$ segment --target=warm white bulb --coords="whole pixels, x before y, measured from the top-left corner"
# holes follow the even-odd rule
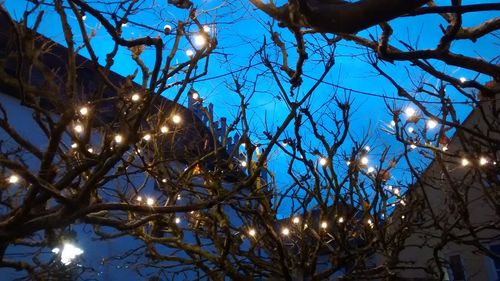
[[[286,227],[282,229],[282,234],[286,236],[290,234],[290,232],[289,228],[286,228]]]
[[[136,199],[139,203],[140,202],[142,201],[142,197],[141,196],[137,196]]]
[[[151,135],[149,134],[145,134],[143,137],[144,140],[146,141],[150,141],[151,139]]]
[[[138,102],[140,99],[141,98],[139,94],[136,93],[132,95],[131,100],[135,102]]]
[[[83,21],[85,21],[87,17],[88,16],[84,15],[81,17]]]
[[[199,93],[195,92],[193,92],[192,97],[194,100],[198,100],[199,98]]]
[[[321,224],[321,228],[324,229],[326,229],[328,226],[327,222],[322,222]]]
[[[241,161],[240,163],[242,167],[247,167],[247,162],[245,161]]]
[[[411,107],[407,107],[405,110],[405,113],[408,118],[409,118],[415,115],[416,114],[416,110],[415,109]]]
[[[464,158],[462,158],[461,162],[462,166],[466,166],[470,164],[469,163],[468,159]]]
[[[86,115],[87,115],[89,111],[87,107],[83,106],[85,107],[81,107],[79,111],[81,115],[85,116]]]
[[[438,123],[435,120],[431,119],[427,121],[427,126],[429,129],[433,129],[437,127]]]
[[[350,166],[351,162],[350,161],[346,161],[346,165],[349,166]]]
[[[393,191],[394,194],[398,196],[400,195],[400,190],[398,188],[394,188]]]
[[[65,243],[62,250],[61,255],[61,261],[64,265],[68,265],[71,264],[72,260],[78,256],[84,253],[84,251],[70,243]],[[56,253],[60,252],[59,248],[55,248],[51,251],[55,253]]]
[[[173,123],[178,124],[181,122],[181,118],[180,116],[176,114],[176,116],[175,114],[172,118]]]
[[[114,140],[116,143],[121,143],[123,141],[123,137],[122,136],[118,134],[119,135],[115,135]]]
[[[192,57],[194,55],[194,51],[190,49],[186,51],[186,55],[189,57]]]
[[[204,25],[203,28],[204,32],[209,33],[211,29],[208,25]]]
[[[298,224],[300,221],[299,217],[294,217],[292,221],[294,224]]]
[[[369,161],[367,157],[365,156],[364,155],[361,159],[361,163],[364,165],[368,164]]]
[[[442,151],[447,151],[448,149],[448,147],[447,146],[443,146],[442,149]]]
[[[371,219],[369,219],[368,218],[367,223],[371,228],[373,228],[374,224]]]
[[[150,206],[154,205],[155,202],[153,198],[147,198],[146,203],[149,207]]]
[[[12,184],[14,184],[18,182],[19,181],[19,177],[16,175],[12,175],[8,178],[8,182]]]
[[[89,148],[86,150],[90,153],[93,153],[94,152],[93,148],[89,147],[91,148]]]
[[[168,127],[164,126],[163,125],[160,129],[161,133],[166,134],[164,133],[168,133],[168,129],[169,131]]]
[[[78,147],[78,144],[76,143],[72,143],[71,145],[71,149],[72,148],[74,149]]]
[[[321,166],[325,166],[327,163],[328,162],[326,158],[322,157],[319,159],[319,163]]]
[[[252,228],[248,230],[248,234],[253,237],[257,234],[256,233],[255,229]]]
[[[371,147],[367,145],[367,146],[364,147],[364,149],[367,153],[368,152],[371,150]]]
[[[175,223],[178,224],[181,222],[181,219],[178,217],[175,218]]]
[[[489,162],[488,161],[485,157],[481,157],[479,163],[481,166],[485,165]]]
[[[407,127],[409,128],[407,129],[409,133],[413,133],[414,132],[414,128],[410,126],[411,127]]]
[[[460,77],[459,79],[461,83],[463,83],[467,81],[468,80],[464,77]]]
[[[393,119],[390,123],[391,128],[392,127],[395,127],[396,125],[396,123]]]
[[[167,181],[166,177],[165,179],[164,177],[162,180],[163,183],[166,183]]]
[[[344,222],[344,218],[343,217],[339,217],[338,220],[339,223],[343,223]]]
[[[80,124],[78,124],[74,126],[74,131],[78,133],[82,133],[83,131],[83,126]]]
[[[200,34],[198,34],[194,36],[194,45],[199,48],[201,48],[205,46],[207,42],[206,38],[202,35]]]
[[[418,147],[414,144],[411,144],[410,147],[412,149],[414,149]]]
[[[375,170],[375,168],[373,167],[369,167],[368,169],[368,173],[373,173]]]

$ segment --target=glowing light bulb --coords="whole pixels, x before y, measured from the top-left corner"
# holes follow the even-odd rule
[[[12,175],[8,178],[8,182],[11,184],[15,184],[19,182],[19,177],[16,175]]]
[[[442,151],[447,151],[448,149],[448,147],[447,146],[443,146],[442,149]]]
[[[344,218],[343,217],[339,217],[338,220],[339,223],[343,223],[344,222]]]
[[[169,130],[168,127],[164,126],[163,125],[160,129],[161,133],[166,134],[164,133],[168,133]]]
[[[86,20],[87,16],[86,15],[82,15],[81,19],[84,21]]]
[[[153,206],[155,202],[154,199],[149,197],[148,199],[147,197],[146,204],[149,206]]]
[[[299,217],[294,217],[292,220],[292,221],[294,224],[298,224],[300,221]]]
[[[322,222],[321,224],[321,228],[324,229],[326,229],[328,226],[327,222]]]
[[[409,128],[407,129],[409,133],[413,133],[414,132],[414,128],[410,126],[411,127],[407,127]]]
[[[91,147],[86,150],[90,153],[93,153],[94,151],[92,147]]]
[[[198,92],[194,92],[192,93],[192,97],[194,100],[198,100],[199,98],[199,93]]]
[[[282,229],[281,233],[286,236],[290,234],[290,232],[289,228],[286,228],[286,227]]]
[[[181,200],[182,198],[180,194],[178,195],[177,196],[177,200]]]
[[[173,123],[178,124],[181,122],[181,118],[180,116],[176,114],[176,116],[175,114],[172,118]]]
[[[349,166],[350,166],[351,162],[350,161],[346,161],[346,165]]]
[[[141,96],[137,93],[136,93],[131,96],[131,100],[134,102],[138,102],[140,100]]]
[[[372,220],[370,218],[369,220],[368,218],[367,223],[372,229],[374,226],[374,224]]]
[[[122,136],[118,134],[119,135],[115,135],[114,140],[117,144],[121,143],[123,141],[123,137]]]
[[[369,161],[367,157],[365,156],[364,155],[361,159],[361,163],[364,165],[368,164]]]
[[[467,81],[468,80],[464,77],[460,77],[459,79],[461,83],[463,83]]]
[[[166,183],[167,181],[166,177],[165,179],[164,177],[162,180],[163,183]]]
[[[83,106],[84,107],[81,107],[79,111],[81,115],[85,116],[86,115],[88,114],[89,110],[87,107]]]
[[[464,158],[462,158],[461,162],[462,166],[466,166],[470,164],[469,163],[468,159]]]
[[[72,260],[74,259],[78,256],[84,253],[85,252],[81,249],[70,243],[65,243],[63,246],[62,252],[59,248],[53,248],[52,252],[57,254],[61,251],[61,256],[60,258],[61,262],[65,265],[67,265],[71,264]]]
[[[151,139],[151,135],[149,134],[145,134],[143,137],[144,140],[146,141],[150,141]]]
[[[257,234],[256,233],[255,229],[252,228],[248,230],[248,234],[253,237]]]
[[[416,114],[416,110],[415,109],[411,107],[407,107],[405,110],[405,113],[408,118],[412,117]]]
[[[375,170],[375,168],[373,167],[369,167],[368,169],[368,173],[373,173]]]
[[[392,127],[395,127],[396,125],[396,123],[393,119],[390,123],[391,128]]]
[[[203,28],[204,32],[209,33],[211,29],[208,25],[204,25]]]
[[[394,188],[393,191],[394,194],[398,196],[400,195],[400,190],[398,188]]]
[[[168,34],[166,35],[170,34],[170,33],[172,29],[172,28],[169,24],[165,24],[167,25],[164,25],[163,29],[165,34]]]
[[[206,45],[207,41],[205,37],[203,35],[199,34],[194,36],[194,45],[199,48],[200,48]]]
[[[418,147],[414,144],[411,144],[410,147],[412,150]]]
[[[322,157],[319,159],[319,163],[321,166],[325,166],[327,163],[328,162],[326,158]]]
[[[76,143],[72,143],[71,145],[71,149],[72,148],[74,149],[78,147],[78,144]]]
[[[482,166],[487,164],[488,162],[488,160],[484,157],[480,157],[479,165],[480,164]]]
[[[247,162],[245,161],[241,161],[240,164],[242,167],[247,167]]]
[[[436,128],[438,124],[435,120],[431,119],[427,121],[427,128],[432,129]]]
[[[371,150],[370,145],[369,147],[368,145],[364,147],[364,149],[367,153],[368,152]]]
[[[178,224],[181,222],[181,219],[178,217],[175,218],[175,223]]]
[[[74,126],[74,131],[78,133],[82,133],[83,131],[83,126],[80,124],[78,124]]]
[[[191,58],[192,57],[194,56],[194,51],[190,49],[186,51],[186,55]]]

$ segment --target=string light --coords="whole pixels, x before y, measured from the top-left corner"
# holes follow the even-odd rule
[[[461,162],[462,166],[466,166],[469,165],[469,162],[466,158],[462,158]]]
[[[374,226],[374,224],[371,219],[369,219],[368,218],[367,223],[372,229]]]
[[[160,129],[161,133],[165,134],[168,133],[169,130],[167,126],[162,126]]]
[[[252,228],[248,230],[248,234],[253,237],[257,234],[256,233],[255,229]]]
[[[153,206],[155,202],[154,199],[149,197],[148,199],[147,197],[146,204],[149,206]]]
[[[194,51],[190,49],[186,51],[186,55],[191,58],[192,56],[193,58],[194,52]]]
[[[90,153],[93,153],[94,151],[92,147],[91,147],[86,150]]]
[[[143,137],[144,140],[146,141],[150,141],[151,139],[151,135],[149,134],[145,134]]]
[[[70,243],[64,243],[62,251],[58,248],[57,247],[53,249],[52,250],[53,253],[58,254],[61,252],[60,260],[64,265],[68,265],[71,264],[72,260],[76,258],[78,256],[84,253],[85,252],[81,249]]]
[[[468,80],[464,77],[460,77],[459,79],[461,83],[463,83],[467,81]]]
[[[175,223],[178,224],[181,222],[181,219],[178,217],[175,218]]]
[[[489,162],[488,161],[485,157],[481,157],[479,163],[481,166],[485,165]]]
[[[431,119],[427,121],[427,128],[431,129],[435,129],[433,128],[437,127],[438,123],[435,120]]]
[[[405,115],[406,113],[407,118],[411,118],[412,117],[416,114],[416,110],[415,109],[411,107],[407,107],[405,110]]]
[[[78,144],[76,143],[72,143],[71,145],[71,149],[72,148],[74,149],[78,147]]]
[[[247,167],[247,162],[243,160],[243,161],[240,162],[240,165],[243,167]]]
[[[168,24],[166,24],[163,29],[165,34],[167,35],[170,34],[170,33],[172,29],[172,27]]]
[[[408,130],[409,133],[413,133],[414,132],[414,128],[410,126],[407,130]]]
[[[178,124],[181,122],[181,117],[177,114],[175,114],[172,118],[173,123]]]
[[[448,150],[448,147],[447,146],[443,146],[442,148],[442,152],[443,150],[444,152]]]
[[[194,43],[196,47],[200,48],[206,45],[207,41],[205,37],[203,35],[199,34],[198,34],[194,36]]]
[[[414,144],[411,144],[410,147],[412,150],[418,147]]]
[[[208,25],[204,25],[203,28],[204,32],[209,33],[211,29]]]
[[[192,93],[192,97],[194,100],[198,100],[199,98],[199,93],[195,91]]]
[[[123,141],[123,137],[122,136],[118,134],[119,135],[115,135],[114,140],[117,144],[121,143]]]
[[[328,226],[327,221],[326,223],[325,221],[321,223],[321,227],[322,229],[326,229]]]
[[[292,220],[292,221],[294,224],[298,224],[300,221],[299,217],[294,217]]]
[[[371,150],[370,145],[369,147],[368,145],[364,147],[364,149],[367,153],[368,152]]]
[[[396,123],[393,119],[390,123],[391,128],[392,127],[395,127],[396,125]]]
[[[177,200],[181,200],[182,198],[180,194],[178,195],[177,196]]]
[[[338,220],[339,223],[343,223],[344,222],[344,218],[343,217],[339,217]]]
[[[373,167],[369,167],[368,169],[368,173],[373,173],[375,170],[375,168]]]
[[[286,227],[282,229],[282,234],[286,236],[287,236],[291,233],[290,232],[289,228]]]
[[[361,159],[361,163],[364,165],[368,164],[369,161],[367,157],[365,156],[364,155]]]
[[[167,181],[166,177],[165,179],[164,177],[162,180],[163,183],[166,183]]]
[[[81,107],[79,111],[81,115],[85,116],[87,115],[89,111],[87,107],[86,106],[82,106],[84,107]]]
[[[78,124],[74,126],[74,131],[78,133],[82,133],[83,131],[83,126],[80,124]]]
[[[328,162],[326,158],[322,157],[319,159],[319,163],[321,166],[325,166],[327,163]]]
[[[139,94],[138,93],[134,93],[131,98],[132,101],[134,102],[138,102],[140,99],[141,98]]]
[[[15,184],[18,183],[19,179],[20,178],[16,175],[12,175],[8,178],[8,182],[11,184]]]
[[[346,161],[346,165],[349,166],[350,166],[351,162],[350,161]]]

